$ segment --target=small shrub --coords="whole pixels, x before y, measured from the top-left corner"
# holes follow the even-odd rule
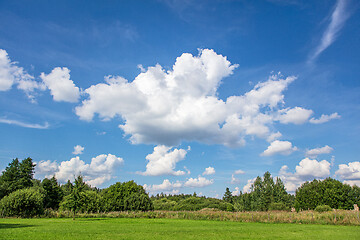
[[[315,210],[315,211],[319,212],[323,212],[332,211],[332,208],[330,206],[326,205],[320,205],[316,207]]]
[[[234,207],[231,203],[227,203],[226,210],[226,211],[231,212],[232,212],[236,209]]]
[[[43,211],[43,204],[44,194],[40,193],[39,189],[31,188],[21,189],[14,192],[3,198],[0,202],[0,212],[2,216],[30,217],[42,215]]]

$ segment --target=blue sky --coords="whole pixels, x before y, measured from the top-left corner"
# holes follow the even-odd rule
[[[106,187],[115,182],[133,180],[145,187],[149,193],[194,193],[220,198],[228,186],[235,195],[240,191],[248,191],[252,180],[266,171],[283,179],[289,191],[294,191],[303,181],[334,177],[346,183],[360,185],[360,160],[358,155],[360,126],[360,85],[359,62],[360,19],[358,2],[349,0],[299,1],[294,0],[250,1],[195,1],[161,0],[157,1],[13,1],[0,1],[0,169],[4,169],[13,158],[32,157],[37,164],[36,178],[55,175],[61,183],[81,172],[89,184],[99,187]]]

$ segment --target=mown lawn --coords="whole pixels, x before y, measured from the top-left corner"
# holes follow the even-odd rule
[[[217,221],[183,220],[177,219],[136,219],[114,218],[85,218],[72,220],[68,218],[64,219],[46,219],[0,219],[0,239],[24,239],[28,240],[37,239],[69,239],[73,240],[82,239],[160,239],[215,239],[219,240],[224,239],[324,239],[328,240],[333,239],[360,239],[360,227],[354,226],[319,225],[303,224],[285,224],[263,223],[248,223]]]

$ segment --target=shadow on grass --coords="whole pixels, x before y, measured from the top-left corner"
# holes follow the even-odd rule
[[[0,229],[18,228],[32,227],[35,225],[20,224],[16,224],[4,223],[0,223]]]

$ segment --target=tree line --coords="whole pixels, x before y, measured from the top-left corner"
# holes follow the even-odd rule
[[[0,216],[14,216],[29,217],[43,214],[45,209],[50,209],[62,211],[80,212],[85,213],[120,211],[142,211],[157,210],[180,211],[195,211],[205,209],[216,209],[224,211],[248,211],[289,210],[294,207],[297,211],[303,210],[326,209],[353,209],[354,204],[360,205],[360,188],[356,186],[350,186],[332,178],[328,178],[324,180],[315,180],[302,184],[293,195],[287,192],[284,184],[280,178],[274,179],[268,171],[262,177],[258,176],[252,185],[249,193],[241,193],[235,197],[227,187],[222,199],[211,198],[194,194],[183,194],[167,195],[162,193],[149,197],[144,188],[133,181],[123,182],[118,182],[104,189],[95,188],[86,184],[82,176],[77,176],[72,183],[69,179],[66,184],[60,185],[55,177],[46,178],[41,181],[33,178],[35,165],[30,157],[20,161],[16,157],[6,168],[0,177]]]
[[[233,196],[227,187],[224,195],[223,200],[232,204],[237,211],[257,211],[280,210],[289,210],[294,207],[296,211],[305,210],[316,210],[317,206],[320,209],[332,209],[340,209],[349,210],[354,209],[354,204],[360,205],[360,189],[357,185],[351,186],[343,183],[335,179],[329,178],[322,180],[318,180],[314,179],[313,181],[304,183],[295,191],[295,195],[287,193],[285,186],[280,178],[273,179],[270,173],[266,172],[262,178],[258,176],[251,186],[249,193],[241,193],[237,196]]]
[[[21,163],[16,157],[2,173],[0,177],[0,216],[14,216],[29,217],[43,214],[45,209],[50,209],[63,211],[66,210],[74,213],[81,212],[89,213],[94,212],[127,211],[144,211],[153,210],[153,206],[152,202],[142,186],[137,184],[133,181],[123,182],[125,183],[118,182],[104,189],[93,188],[85,183],[81,175],[76,178],[73,183],[68,180],[67,184],[60,185],[54,175],[51,179],[46,178],[41,181],[33,178],[35,166],[31,158],[27,158],[21,161]]]

